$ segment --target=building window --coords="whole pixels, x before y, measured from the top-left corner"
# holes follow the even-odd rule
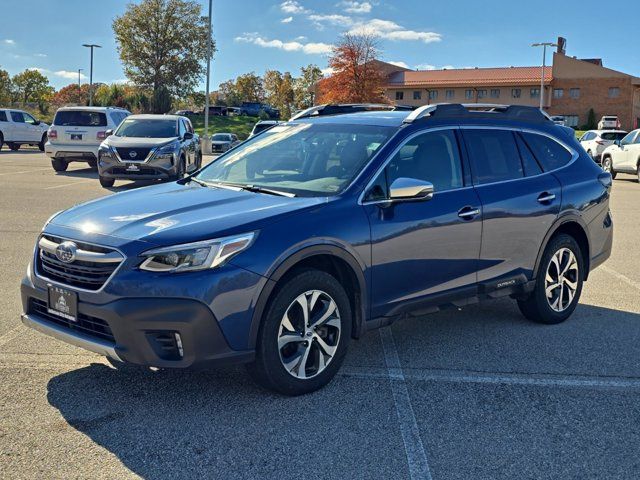
[[[447,89],[445,93],[446,99],[453,99],[455,95],[455,91],[451,89]]]
[[[564,115],[565,126],[572,127],[577,127],[579,122],[579,116],[577,115]]]
[[[465,98],[468,99],[473,99],[474,97],[474,92],[472,89],[469,89],[465,90]]]
[[[540,89],[538,88],[531,88],[530,93],[530,97],[533,98],[539,98],[540,96]]]
[[[569,92],[571,98],[579,98],[580,96],[580,88],[571,88]]]
[[[487,95],[487,90],[483,89],[477,91],[478,99],[485,98]]]
[[[421,91],[413,91],[413,99],[416,100],[420,100],[421,98]]]
[[[514,98],[520,98],[521,96],[521,89],[517,88],[519,89],[512,89],[511,94],[513,99]]]
[[[611,98],[616,98],[618,97],[620,93],[620,89],[617,87],[610,87],[608,91],[608,96]]]
[[[429,90],[428,94],[429,100],[433,100],[437,99],[438,95],[438,91],[436,90]]]
[[[562,98],[564,94],[564,90],[562,89],[553,89],[553,98],[558,99]]]
[[[499,98],[500,96],[500,89],[491,89],[490,94],[492,99],[493,98]]]
[[[396,91],[395,94],[395,99],[398,100],[403,100],[404,98],[404,92],[402,91]]]

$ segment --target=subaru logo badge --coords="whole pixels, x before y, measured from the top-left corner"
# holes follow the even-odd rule
[[[132,158],[132,159],[137,157],[137,152],[133,150],[129,151],[129,157]]]
[[[66,263],[70,263],[74,261],[76,257],[77,247],[75,243],[69,241],[65,241],[57,246],[55,253],[56,257],[62,262]]]

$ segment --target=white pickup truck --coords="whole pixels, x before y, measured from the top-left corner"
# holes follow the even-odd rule
[[[5,143],[11,151],[15,151],[19,150],[20,146],[26,144],[33,145],[37,145],[41,151],[44,151],[44,146],[47,140],[47,132],[49,125],[36,119],[31,115],[25,111],[14,109],[0,109],[0,151]]]

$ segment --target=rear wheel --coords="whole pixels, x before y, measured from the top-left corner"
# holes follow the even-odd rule
[[[546,324],[555,324],[563,322],[572,314],[576,307],[582,291],[584,272],[584,263],[580,249],[575,239],[567,234],[560,234],[551,240],[544,253],[536,281],[534,290],[526,300],[519,300],[518,305],[523,315],[530,320]]]
[[[18,151],[20,148],[20,144],[11,143],[7,143],[11,151]]]
[[[61,158],[52,158],[51,161],[52,166],[55,171],[58,172],[66,171],[68,166],[68,162]]]
[[[115,179],[111,178],[107,178],[102,176],[99,176],[99,180],[100,184],[103,188],[112,188],[115,182]]]
[[[40,151],[44,151],[45,149],[45,144],[47,140],[47,135],[46,133],[42,135],[41,141],[38,145],[38,147]]]
[[[0,150],[1,150],[4,144],[4,138],[2,133],[0,133]]]
[[[352,321],[349,299],[341,284],[330,273],[310,269],[300,271],[277,290],[266,311],[258,335],[255,361],[246,367],[254,380],[264,387],[288,395],[300,395],[314,391],[324,386],[333,378],[340,367],[346,353],[350,337]]]

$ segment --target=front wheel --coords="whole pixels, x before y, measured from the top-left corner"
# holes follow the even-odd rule
[[[519,300],[518,305],[523,315],[530,320],[540,323],[549,324],[561,323],[571,315],[577,306],[582,290],[584,274],[584,263],[579,246],[574,238],[565,234],[560,234],[551,240],[544,253],[535,284],[534,290],[526,300]]]
[[[45,132],[42,137],[40,142],[38,145],[38,147],[40,151],[44,151],[45,149],[45,144],[47,140],[47,135]]]
[[[11,151],[17,151],[19,150],[21,145],[19,144],[11,143],[7,143]]]
[[[68,164],[64,159],[58,158],[52,158],[51,162],[53,169],[57,172],[67,171]]]
[[[185,174],[185,161],[184,157],[181,157],[177,166],[177,171],[174,177],[174,180],[179,180],[183,178]]]
[[[293,276],[277,290],[266,311],[258,335],[255,361],[247,366],[248,372],[256,382],[264,387],[286,395],[296,396],[314,391],[330,382],[340,367],[346,354],[351,332],[352,319],[349,299],[342,285],[331,275],[323,271],[307,269]]]
[[[611,157],[607,156],[602,159],[602,164],[601,164],[604,171],[610,173],[613,179],[615,179],[616,175],[616,173],[613,169]]]
[[[89,161],[88,159],[88,164],[90,167],[90,168],[94,169],[94,170],[98,168],[97,161],[96,159],[90,159]]]
[[[99,180],[100,184],[103,188],[110,188],[114,186],[115,180],[116,179],[99,176]]]

